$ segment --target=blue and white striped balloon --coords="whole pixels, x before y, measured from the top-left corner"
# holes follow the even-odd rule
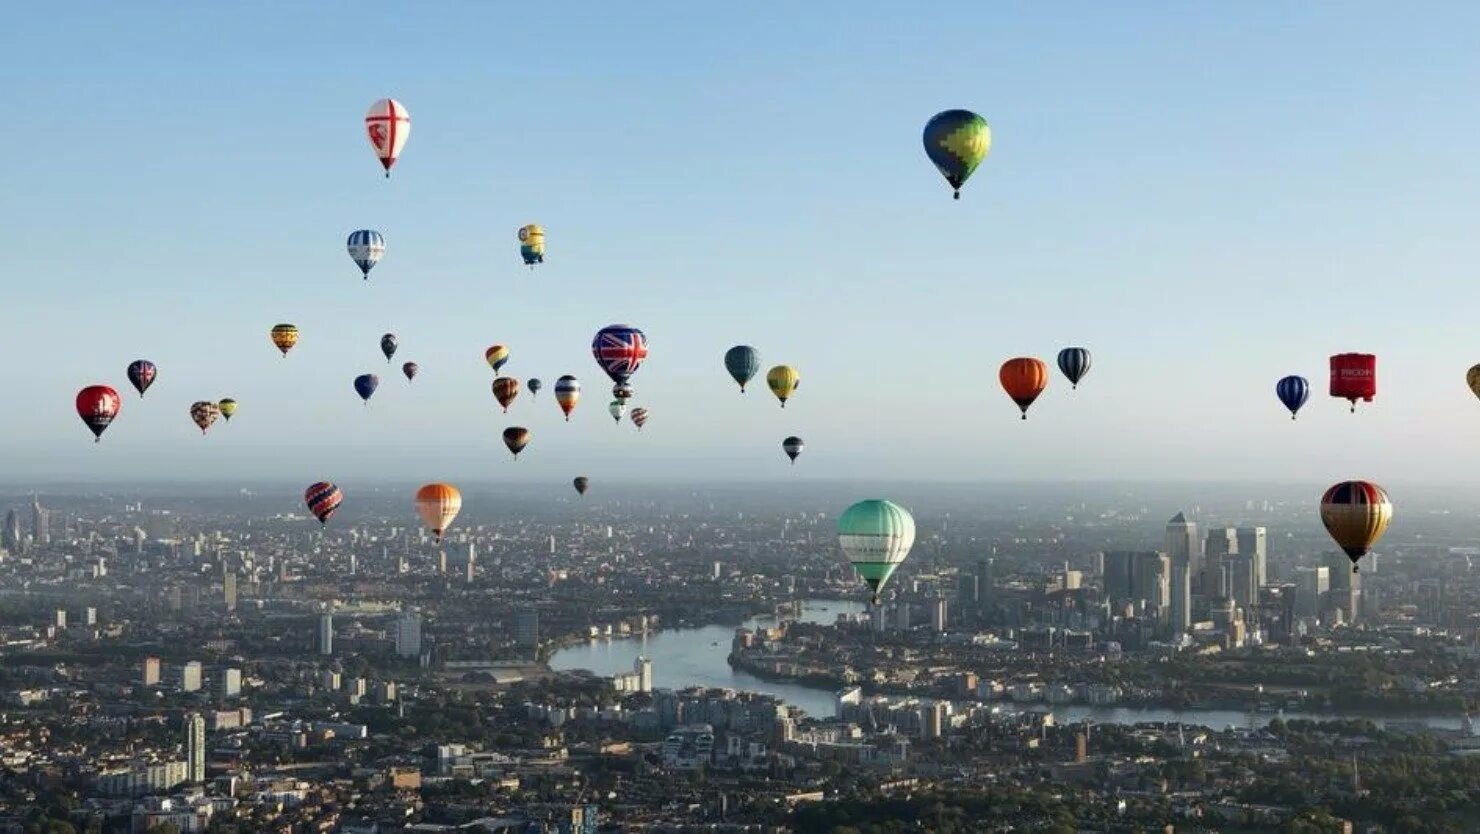
[[[349,235],[347,242],[347,249],[350,256],[362,272],[363,277],[367,279],[369,272],[385,253],[385,244],[383,236],[377,231],[367,229],[353,232]]]
[[[1296,414],[1309,398],[1309,392],[1310,388],[1308,380],[1304,377],[1292,375],[1284,377],[1277,382],[1276,389],[1277,396],[1290,412],[1292,420],[1296,419]]]

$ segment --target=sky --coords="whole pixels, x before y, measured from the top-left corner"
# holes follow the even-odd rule
[[[10,354],[0,428],[1,475],[13,479],[405,479],[548,483],[584,473],[602,481],[1276,479],[1323,487],[1348,477],[1390,482],[1474,481],[1480,407],[1464,380],[1480,353],[1475,327],[1480,114],[1475,4],[1426,3],[1422,15],[1386,3],[932,3],[928,12],[901,4],[484,3],[196,4],[25,4],[8,11],[0,73],[6,95],[0,329]],[[919,130],[937,110],[979,111],[993,126],[993,150],[956,202],[923,154]],[[588,353],[594,331],[616,321],[643,328],[652,354],[632,383],[652,419],[641,434],[605,415],[610,386]],[[1089,347],[1095,365],[1076,392],[1057,373],[1025,423],[996,382],[999,363],[1019,354],[1052,359],[1067,344]],[[760,384],[742,396],[721,367],[724,350],[740,342],[801,370],[802,386],[784,411]],[[1379,397],[1353,414],[1325,394],[1327,356],[1347,350],[1379,354]],[[389,181],[361,132],[365,108],[388,95],[407,105],[413,132]],[[513,350],[506,374],[544,379],[547,389],[499,414],[482,352],[495,342]],[[73,412],[75,391],[98,382],[124,393],[122,414],[97,445]],[[348,232],[380,229],[389,249],[366,283],[343,250]],[[1310,377],[1314,397],[1293,424],[1273,396],[1274,381],[1292,372]],[[201,437],[186,413],[195,399],[238,399],[238,416]],[[549,261],[532,272],[520,265],[515,230],[529,221],[546,226]],[[581,377],[585,396],[566,425],[550,393],[563,373]],[[160,379],[140,401],[123,372],[136,357],[156,361]],[[278,321],[298,324],[302,342],[283,360],[266,335]],[[530,427],[532,445],[515,462],[499,440],[507,425]],[[350,380],[379,372],[382,389],[363,406]],[[779,448],[789,433],[808,443],[794,469]],[[377,349],[384,331],[401,339],[394,366]],[[403,359],[422,365],[414,385],[398,373]]]

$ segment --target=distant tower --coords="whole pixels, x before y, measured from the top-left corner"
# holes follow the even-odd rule
[[[525,648],[537,648],[539,644],[539,622],[538,609],[526,606],[516,609],[514,617],[514,634],[516,645]]]
[[[402,613],[396,623],[396,651],[398,656],[408,658],[418,658],[422,651],[422,620],[418,611],[412,609]]]
[[[634,662],[634,673],[639,677],[639,691],[647,693],[652,692],[653,686],[653,664],[651,660],[640,655]]]
[[[38,545],[50,545],[50,535],[49,512],[40,505],[38,497],[33,492],[31,509],[32,515],[32,525],[33,541]]]
[[[228,571],[223,576],[223,601],[226,612],[232,612],[236,610],[238,600],[237,577],[235,571]]]
[[[1168,521],[1165,531],[1165,551],[1171,560],[1174,569],[1179,563],[1186,566],[1189,576],[1196,576],[1202,571],[1203,555],[1202,541],[1199,537],[1196,523],[1188,520],[1183,512],[1179,512]]]
[[[20,521],[17,512],[13,508],[8,511],[5,520],[3,530],[0,534],[0,542],[9,553],[19,554],[21,550],[22,536]]]
[[[196,784],[203,783],[206,777],[205,758],[205,720],[200,713],[190,713],[185,717],[184,728],[188,781]]]
[[[318,641],[319,653],[326,656],[333,655],[333,643],[334,629],[332,613],[325,612],[320,615]]]
[[[476,563],[476,545],[470,542],[467,547],[466,571],[465,580],[468,583],[472,583],[475,577]]]
[[[1252,559],[1256,594],[1258,589],[1268,584],[1267,571],[1267,529],[1261,526],[1249,526],[1236,528],[1236,541],[1239,554]]]

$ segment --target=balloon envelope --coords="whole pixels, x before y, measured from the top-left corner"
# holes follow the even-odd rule
[[[311,485],[306,489],[304,497],[305,503],[309,510],[322,524],[326,524],[329,519],[338,509],[343,497],[340,489],[334,484],[330,482],[318,482]]]
[[[506,414],[509,405],[514,401],[519,391],[519,383],[517,379],[510,377],[498,377],[492,383],[491,387],[493,395]]]
[[[367,402],[377,389],[380,382],[378,376],[371,374],[363,374],[355,378],[353,384],[355,390],[362,399]]]
[[[519,229],[518,234],[521,258],[526,265],[532,266],[543,262],[545,253],[545,235],[542,227],[537,224],[527,224]]]
[[[890,501],[879,499],[872,499],[859,502],[849,507],[840,517],[838,523],[839,543],[854,568],[872,591],[872,603],[877,606],[880,592],[891,576],[907,557],[915,539],[915,525],[912,515],[902,507]]]
[[[586,493],[589,485],[589,478],[585,476],[578,476],[573,479],[573,485],[578,494],[583,495]]]
[[[626,401],[619,399],[613,399],[609,405],[609,412],[616,422],[620,422],[622,418],[626,414],[627,408]]]
[[[396,336],[391,333],[386,333],[381,337],[380,344],[381,349],[388,363],[394,355],[398,347],[398,341]]]
[[[391,169],[400,156],[410,132],[411,122],[408,111],[400,102],[388,98],[375,101],[367,112],[364,120],[367,137],[377,157],[380,161],[388,178]]]
[[[999,369],[999,379],[1003,388],[1019,407],[1025,420],[1027,410],[1045,388],[1048,380],[1047,366],[1039,359],[1028,357],[1020,357],[1007,360]]]
[[[558,379],[554,388],[554,396],[567,421],[579,400],[581,387],[576,377],[566,374]]]
[[[955,198],[959,199],[960,189],[989,152],[991,143],[991,130],[984,118],[968,110],[954,109],[935,114],[925,126],[922,139],[928,157],[953,189]]]
[[[1057,358],[1057,363],[1061,371],[1071,382],[1071,387],[1077,389],[1077,384],[1089,371],[1091,364],[1091,355],[1087,349],[1080,347],[1069,347],[1061,350]]]
[[[192,420],[201,430],[203,436],[205,435],[210,426],[214,424],[220,413],[219,408],[216,403],[207,401],[196,401],[190,408],[189,413]]]
[[[507,363],[510,353],[509,349],[503,345],[496,344],[489,347],[485,352],[485,359],[492,369],[497,373]]]
[[[121,410],[121,399],[114,388],[104,385],[91,385],[80,390],[75,399],[75,408],[78,415],[95,436],[95,441],[100,441],[101,434],[108,428]]]
[[[515,426],[504,429],[502,436],[505,445],[516,458],[519,454],[529,443],[532,434],[527,428]]]
[[[354,262],[362,271],[362,278],[367,279],[369,271],[375,266],[385,253],[385,246],[384,237],[377,231],[365,229],[351,232],[347,240],[346,247],[349,255]]]
[[[782,447],[785,453],[793,463],[804,449],[804,444],[801,438],[794,436],[789,436],[783,440]]]
[[[738,384],[743,394],[746,385],[759,372],[761,364],[761,358],[757,349],[748,345],[738,345],[727,350],[724,356],[724,364],[727,371]]]
[[[597,363],[615,384],[625,383],[635,374],[649,353],[645,334],[639,329],[623,324],[612,324],[598,331],[592,342],[592,353]]]
[[[418,514],[429,531],[433,533],[439,543],[443,534],[456,517],[462,506],[462,498],[459,491],[454,486],[444,483],[431,483],[422,486],[416,494],[415,503]]]
[[[280,350],[284,357],[297,344],[299,337],[299,332],[295,325],[289,324],[278,324],[271,329],[270,336],[272,343]]]
[[[127,375],[131,383],[136,389],[141,397],[153,383],[157,375],[157,368],[153,362],[143,359],[132,362],[127,369]]]
[[[403,373],[409,381],[413,380],[419,371],[419,366],[417,363],[408,361],[402,367]]]
[[[533,397],[544,387],[542,381],[538,378],[532,378],[527,381],[526,386]]]
[[[1331,537],[1353,562],[1353,572],[1357,572],[1357,562],[1383,535],[1391,519],[1392,505],[1385,491],[1374,483],[1366,481],[1345,481],[1330,487],[1322,497],[1320,508],[1322,521]]]
[[[1353,413],[1357,401],[1371,402],[1376,395],[1376,356],[1371,354],[1351,353],[1330,356],[1330,377],[1329,392],[1332,397],[1347,399],[1350,403]]]
[[[218,402],[217,407],[222,417],[228,422],[235,413],[237,409],[237,402],[231,398],[224,398]]]
[[[642,407],[632,409],[630,420],[640,431],[648,419],[649,413],[647,409]]]
[[[1478,397],[1480,397],[1480,364],[1471,367],[1467,373],[1466,378],[1467,384],[1471,391]]]
[[[769,388],[778,399],[783,408],[791,395],[798,388],[800,379],[798,371],[790,365],[778,365],[771,368],[767,373],[766,381]]]
[[[1277,382],[1276,389],[1276,396],[1290,412],[1292,421],[1296,418],[1296,414],[1308,400],[1310,387],[1307,379],[1301,376],[1293,375],[1284,377]]]

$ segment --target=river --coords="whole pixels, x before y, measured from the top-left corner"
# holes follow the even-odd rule
[[[550,659],[550,668],[560,671],[583,669],[604,677],[632,671],[635,658],[643,655],[653,661],[654,686],[677,689],[698,686],[754,691],[772,695],[804,710],[811,717],[828,718],[834,714],[834,691],[800,684],[768,681],[730,667],[727,660],[735,628],[717,625],[691,629],[667,629],[648,636],[623,639],[595,639],[562,648]],[[1273,718],[1327,720],[1342,718],[1368,718],[1381,726],[1385,719],[1424,724],[1437,729],[1460,730],[1463,716],[1370,716],[1315,712],[1261,712],[1214,709],[1181,709],[1063,705],[1052,708],[1058,722],[1069,723],[1087,720],[1097,723],[1132,724],[1144,722],[1177,722],[1214,728],[1262,726]],[[863,612],[863,603],[813,600],[803,604],[802,621],[831,625],[839,615]],[[775,623],[770,617],[747,620],[745,627],[768,627]]]

